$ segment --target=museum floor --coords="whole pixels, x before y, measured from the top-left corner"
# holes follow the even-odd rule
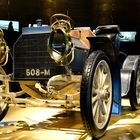
[[[64,109],[56,108],[31,107],[29,107],[25,108],[25,107],[21,105],[19,106],[11,105],[6,116],[3,119],[0,126],[0,140],[59,140],[91,140],[91,139],[86,133],[83,127],[79,111],[65,111]],[[106,134],[99,140],[140,140],[140,111],[131,111],[131,109],[127,100],[123,100],[122,105],[122,112],[120,116],[113,116],[111,117],[110,126],[109,124]]]

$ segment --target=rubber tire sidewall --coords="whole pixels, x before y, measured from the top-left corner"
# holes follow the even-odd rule
[[[97,64],[102,60],[105,60],[107,63],[110,69],[111,77],[112,79],[112,74],[111,65],[110,61],[106,54],[102,51],[96,51],[91,53],[85,63],[85,64],[82,77],[80,97],[80,102],[81,112],[82,120],[87,131],[89,135],[93,137],[94,138],[98,138],[104,135],[105,132],[107,128],[110,118],[112,109],[113,99],[113,94],[112,94],[112,98],[110,111],[107,123],[106,124],[102,129],[99,129],[96,125],[93,119],[92,109],[91,96],[92,86],[93,78]],[[113,93],[113,79],[112,81],[112,91]]]
[[[138,64],[136,68],[137,69],[132,72],[132,73],[130,85],[129,98],[130,103],[132,110],[136,110],[140,109],[140,105],[138,105],[137,101],[136,97],[137,99],[136,93],[136,89],[137,75],[138,70],[140,63],[139,65],[139,61]]]

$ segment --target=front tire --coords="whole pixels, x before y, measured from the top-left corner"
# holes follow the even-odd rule
[[[6,97],[0,95],[0,120],[2,120],[4,116],[5,116],[7,112],[9,107],[8,106],[8,102],[7,104],[8,97],[4,96]],[[4,94],[9,91],[9,82],[6,80],[2,81],[0,81],[0,94]],[[5,75],[6,75],[6,74],[3,68],[0,66],[0,74]]]
[[[106,54],[104,52],[100,51],[96,51],[91,53],[86,62],[85,65],[82,78],[80,96],[80,100],[81,114],[84,125],[89,135],[93,137],[94,138],[98,138],[104,135],[110,119],[112,107],[113,97],[112,77],[111,72],[111,66],[110,61]]]

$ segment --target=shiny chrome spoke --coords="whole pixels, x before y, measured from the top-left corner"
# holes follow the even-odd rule
[[[108,77],[108,73],[106,72],[105,68],[103,69],[102,67],[98,69],[98,75],[96,77],[98,78],[95,78],[95,80],[97,84],[95,85],[99,85],[96,87],[100,88],[103,87]]]
[[[99,67],[98,72],[99,70],[98,75],[98,80],[99,78],[98,82],[100,86],[101,86],[103,74],[103,70]]]
[[[98,124],[102,123],[102,113],[100,107],[99,108],[99,109],[98,122],[96,123],[100,123]]]
[[[100,81],[100,87],[103,87],[107,77],[107,73],[104,73],[103,69],[101,73],[100,79],[101,83]]]
[[[100,112],[99,108],[98,103],[95,108],[95,111],[93,117],[94,115],[94,119],[97,124],[99,122],[99,118],[100,114],[99,116]]]
[[[99,106],[98,105],[98,101],[94,103],[93,110],[93,116],[94,118],[99,115],[96,113],[98,112],[98,108]]]
[[[104,73],[102,79],[101,85],[102,87],[106,85],[103,84],[105,84],[107,77],[107,73]]]
[[[104,120],[104,115],[102,114],[101,107],[98,105],[96,109],[96,111],[94,117],[96,124],[100,125]]]
[[[95,94],[93,98],[92,96],[92,105],[93,105],[97,102],[98,96],[96,95]]]
[[[104,102],[106,101],[103,101],[102,106],[102,113],[103,115],[107,114],[107,109],[108,111],[107,104]]]
[[[95,73],[95,75],[93,83],[93,87],[96,89],[98,89],[100,85],[100,80],[98,74],[99,76],[99,72],[98,69]]]
[[[100,115],[104,115],[105,113],[104,104],[103,106],[103,101],[100,100]]]
[[[103,102],[100,98],[99,100],[97,95],[94,97],[93,98],[94,102],[93,103],[94,107],[93,108],[94,116],[93,114],[96,123],[98,124],[104,122],[106,118],[106,116],[105,116],[107,112],[107,107],[105,103],[106,102]]]

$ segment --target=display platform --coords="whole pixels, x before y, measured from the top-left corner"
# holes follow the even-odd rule
[[[87,135],[86,131],[84,129],[81,119],[80,112],[78,109],[72,111],[59,108],[55,108],[33,107],[26,107],[26,108],[22,105],[10,105],[10,107],[6,116],[5,116],[0,124],[0,140],[59,140],[57,139],[64,140],[89,140],[93,139],[91,137]],[[123,100],[122,105],[122,112],[120,116],[113,116],[112,115],[111,120],[106,133],[100,140],[109,140],[107,139],[113,140],[111,139],[118,140],[140,140],[140,110],[138,111],[132,111],[127,100]]]

